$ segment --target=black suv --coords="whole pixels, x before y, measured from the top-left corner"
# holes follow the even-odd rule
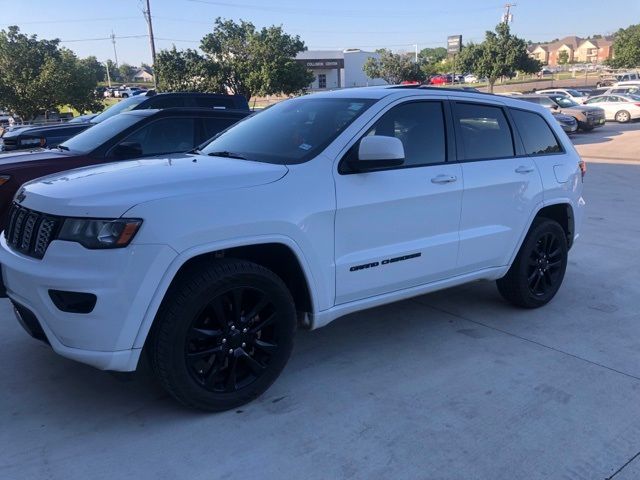
[[[144,94],[136,95],[123,100],[107,109],[87,122],[71,122],[52,125],[21,127],[15,127],[6,131],[2,137],[4,151],[23,150],[44,147],[54,147],[81,132],[117,114],[132,110],[153,109],[163,109],[173,107],[182,107],[226,109],[249,111],[249,106],[245,97],[241,95],[234,95],[195,93],[166,93],[156,94],[153,90]]]

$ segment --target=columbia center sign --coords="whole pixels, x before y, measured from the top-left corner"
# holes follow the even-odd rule
[[[344,68],[344,59],[307,59],[303,60],[296,60],[301,63],[310,69],[331,69]]]
[[[460,53],[462,44],[462,35],[455,35],[451,36],[448,36],[447,41],[447,53],[451,56]]]

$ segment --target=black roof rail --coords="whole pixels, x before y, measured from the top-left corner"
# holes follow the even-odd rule
[[[417,85],[410,84],[406,85],[394,85],[387,88],[394,89],[414,89],[429,90],[440,91],[457,92],[476,93],[488,95],[495,95],[488,92],[483,92],[478,90],[474,87],[444,87],[428,85]]]

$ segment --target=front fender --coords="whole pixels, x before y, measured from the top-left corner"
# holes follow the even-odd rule
[[[232,248],[271,243],[278,243],[286,246],[292,250],[302,268],[311,298],[312,308],[315,312],[320,301],[317,297],[318,284],[309,263],[300,247],[292,238],[282,235],[258,235],[249,237],[228,239],[199,245],[188,249],[180,253],[167,268],[150,302],[141,324],[134,342],[133,348],[142,348],[145,342],[159,308],[174,278],[181,268],[190,260],[201,255]]]

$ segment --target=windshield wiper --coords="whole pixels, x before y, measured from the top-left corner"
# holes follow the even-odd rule
[[[59,145],[54,148],[57,148],[64,151],[70,151],[69,147],[63,145]]]
[[[218,156],[226,158],[230,158],[241,159],[245,160],[248,159],[244,156],[240,154],[232,152],[226,151],[217,151],[215,152],[211,152],[206,154],[209,156]]]

